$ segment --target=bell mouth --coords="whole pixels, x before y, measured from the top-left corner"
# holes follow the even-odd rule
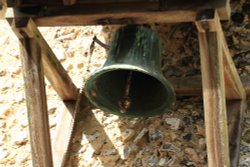
[[[160,115],[170,110],[175,100],[175,95],[173,90],[171,86],[165,78],[152,75],[141,69],[135,68],[124,69],[108,68],[104,68],[98,71],[91,76],[87,81],[85,85],[85,89],[86,95],[93,104],[105,112],[108,112],[116,115],[132,117],[144,117]],[[127,82],[129,75],[131,75],[128,97],[130,102],[129,107],[124,110],[123,104],[124,98],[126,94]]]

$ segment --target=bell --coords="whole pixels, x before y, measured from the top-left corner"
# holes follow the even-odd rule
[[[85,84],[85,93],[90,102],[105,112],[106,112],[122,116],[143,117],[153,116],[162,114],[170,110],[175,101],[175,94],[173,89],[168,80],[163,75],[161,69],[161,64],[162,44],[158,35],[150,29],[144,26],[129,25],[119,29],[114,35],[109,52],[107,60],[102,68],[93,73],[88,79]]]

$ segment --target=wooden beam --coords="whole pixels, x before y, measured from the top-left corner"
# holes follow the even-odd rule
[[[220,22],[218,15],[214,15],[217,17],[214,17],[214,21],[220,34],[222,40],[223,56],[224,74],[225,80],[226,94],[226,98],[229,99],[246,99],[246,92],[244,88],[239,75],[236,68],[229,50]]]
[[[31,14],[27,12],[25,14],[26,7],[25,9],[19,8],[9,8],[8,10],[15,10],[11,12],[8,11],[6,17],[8,19],[15,17],[32,17],[37,26],[54,26],[93,25],[118,24],[139,24],[162,23],[168,23],[191,22],[195,22],[198,9],[194,8],[190,8],[190,4],[188,3],[189,8],[181,5],[177,7],[171,8],[172,7],[167,8],[159,6],[160,4],[153,1],[142,2],[138,2],[122,3],[109,3],[97,4],[95,3],[79,4],[71,6],[53,5],[47,6],[41,10],[37,9],[37,11]],[[228,19],[228,17],[224,18],[220,16],[221,19]]]
[[[78,95],[78,90],[67,73],[67,72],[56,57],[50,47],[45,40],[36,26],[32,19],[27,19],[24,22],[22,18],[21,21],[16,21],[19,22],[15,24],[21,24],[21,26],[18,31],[23,31],[31,37],[35,39],[42,49],[42,60],[44,67],[45,75],[50,82],[53,87],[61,98],[63,100],[76,100]],[[16,35],[20,34],[17,31]]]
[[[56,144],[53,145],[53,152],[54,166],[58,166],[58,164],[62,164],[63,162],[69,146],[69,142],[71,137],[72,129],[71,127],[74,126],[74,120],[76,119],[75,115],[74,108],[75,103],[68,100],[76,100],[78,95],[78,90],[71,80],[67,73],[62,66],[36,27],[30,19],[17,19],[13,23],[12,27],[17,36],[21,40],[25,40],[24,35],[33,40],[30,44],[38,47],[42,47],[41,56],[39,60],[40,64],[42,62],[44,66],[44,70],[47,77],[62,99],[68,101],[64,101],[65,106],[66,104],[67,109],[62,112],[63,116],[59,120],[56,132],[57,136],[55,140]],[[52,166],[52,158],[52,156],[50,160],[48,157],[47,163],[51,163],[51,164],[43,165],[44,162],[41,163],[42,166]],[[38,119],[38,122],[43,121],[46,123],[45,118],[48,118],[47,112],[43,115],[44,119]],[[40,135],[40,131],[34,130],[32,128],[31,132]],[[42,158],[35,157],[34,161],[40,160]],[[38,162],[34,162],[34,166],[38,166]],[[81,105],[88,104],[87,99],[86,101]],[[39,143],[41,147],[46,145]],[[48,154],[42,153],[45,155],[49,156],[52,154]],[[34,94],[41,95],[35,91]],[[34,91],[32,87],[30,89]],[[44,78],[43,75],[40,77]],[[33,104],[32,102],[28,104]],[[51,147],[50,145],[47,146]],[[43,129],[46,130],[46,128]]]
[[[226,91],[226,95],[227,99],[246,99],[246,92],[244,88],[238,73],[234,63],[231,56],[229,49],[227,44],[220,24],[219,25],[221,38],[222,38],[223,56],[224,71],[225,83]],[[217,21],[219,22],[218,19]]]
[[[231,11],[230,0],[227,0],[226,4],[224,4],[226,5],[220,8],[218,8],[218,13],[220,18],[223,18],[223,20],[230,20],[231,15]]]
[[[227,103],[227,115],[228,123],[229,139],[230,157],[230,167],[236,167],[238,166],[239,156],[239,151],[241,138],[242,126],[244,115],[246,112],[247,107],[246,100],[228,100]]]
[[[201,77],[199,76],[194,76],[192,77],[187,77],[175,78],[177,77],[170,78],[166,77],[166,78],[170,83],[173,87],[176,94],[176,96],[202,96],[202,88]]]
[[[55,167],[65,166],[65,159],[68,159],[68,153],[69,147],[72,137],[73,132],[73,128],[75,125],[76,115],[74,111],[75,111],[75,109],[76,101],[68,101],[63,103],[66,105],[64,106],[62,111],[59,116],[58,122],[56,128],[56,136],[54,140],[52,145],[53,161]]]
[[[202,9],[215,8],[221,8],[225,7],[226,3],[229,0],[194,0],[190,1],[182,0],[55,0],[51,1],[37,0],[32,0],[26,1],[18,0],[12,1],[14,0],[9,0],[8,3],[9,7],[38,6],[43,5],[47,7],[51,6],[55,6],[70,5],[74,4],[78,6],[89,4],[93,5],[97,5],[114,4],[120,5],[121,4],[129,4],[132,6],[136,4],[137,3],[145,4],[146,3],[157,4],[158,8],[168,10],[174,10],[191,9],[198,10]]]
[[[161,11],[159,12],[141,12],[119,13],[115,13],[93,14],[88,14],[80,15],[82,14],[71,16],[73,15],[64,15],[50,16],[40,17],[34,18],[34,22],[39,26],[61,26],[84,25],[96,25],[119,24],[133,24],[156,23],[168,23],[189,22],[194,21],[196,16],[196,12],[194,11],[171,11],[163,12],[165,11]]]
[[[199,31],[198,35],[199,39],[202,78],[203,94],[204,108],[205,116],[206,138],[207,144],[208,166],[211,167],[220,167],[225,166],[229,167],[229,151],[228,136],[226,108],[225,95],[225,87],[223,69],[222,45],[222,41],[220,33],[215,24],[212,24],[208,21],[202,19],[197,21],[196,24]],[[211,11],[205,11],[200,18],[209,18]]]
[[[202,88],[201,77],[199,76],[194,76],[190,77],[174,78],[170,78],[166,77],[174,88],[175,92],[177,96],[201,96],[202,94]],[[247,77],[241,77],[241,80],[243,84],[243,86],[246,92],[248,97],[250,97],[250,76],[245,76]]]
[[[5,14],[7,10],[7,7],[6,0],[0,0],[0,20],[5,19]]]
[[[30,19],[27,26],[28,31],[32,32],[39,45],[43,48],[43,53],[42,60],[44,65],[45,75],[47,78],[51,83],[53,87],[61,98],[61,99],[65,101],[68,100],[76,100],[78,95],[78,90],[77,88],[67,73],[67,72],[63,67],[60,62],[54,54],[50,47],[43,37],[33,21]]]
[[[208,27],[210,31],[217,31],[220,36],[221,41],[220,42],[222,43],[223,57],[224,76],[225,80],[226,98],[229,99],[245,99],[246,97],[246,93],[241,81],[238,73],[231,56],[226,42],[217,12],[214,14],[215,13],[210,13],[210,18],[206,18],[205,21],[200,21],[200,24],[197,24],[198,31],[203,32],[207,30],[203,29],[202,30],[202,26],[206,26],[207,29]]]
[[[79,113],[83,113],[88,114],[88,112],[91,112],[91,106],[88,100],[85,96],[83,92],[79,94],[77,101],[65,102],[64,103],[66,107],[64,111],[60,114],[60,118],[56,128],[56,137],[53,143],[53,154],[54,166],[67,166],[67,164],[69,156],[69,150],[71,146],[73,135],[75,132],[76,125],[77,121],[79,118]]]
[[[24,37],[20,41],[22,46],[21,47],[22,54],[21,55],[23,71],[25,83],[26,100],[26,104],[28,109],[28,116],[30,137],[31,149],[33,166],[42,167],[52,167],[52,158],[50,138],[50,133],[48,119],[47,105],[45,89],[43,72],[43,68],[41,58],[41,48],[37,43],[35,39],[27,37],[24,33]]]
[[[74,5],[75,4],[77,0],[63,0],[63,4],[66,5]]]

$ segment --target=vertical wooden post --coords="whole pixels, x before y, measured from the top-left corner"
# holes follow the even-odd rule
[[[199,33],[198,33],[200,49],[201,65],[202,78],[203,94],[203,98],[205,117],[206,139],[207,144],[208,164],[209,167],[229,167],[229,149],[228,138],[227,117],[226,108],[225,91],[225,87],[223,69],[223,55],[222,48],[221,37],[216,26],[216,22],[206,20],[210,17],[214,18],[215,11],[208,11],[208,13],[202,13],[201,19],[196,22]]]
[[[22,46],[20,48],[22,52],[21,56],[22,58],[22,64],[25,83],[26,99],[27,106],[28,110],[28,116],[30,137],[31,147],[32,154],[33,166],[38,167],[52,167],[52,155],[51,150],[50,135],[48,119],[47,105],[45,89],[43,70],[42,64],[41,53],[41,49],[37,43],[34,39],[30,38],[24,34],[24,37],[20,39],[21,44]]]

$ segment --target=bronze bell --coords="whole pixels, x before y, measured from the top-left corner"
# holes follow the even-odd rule
[[[159,115],[169,111],[175,102],[175,94],[170,82],[162,75],[161,66],[162,44],[158,35],[148,27],[135,25],[129,25],[119,29],[114,35],[108,55],[108,57],[103,67],[92,74],[85,83],[85,91],[86,95],[92,104],[106,112],[122,116],[143,117]]]

